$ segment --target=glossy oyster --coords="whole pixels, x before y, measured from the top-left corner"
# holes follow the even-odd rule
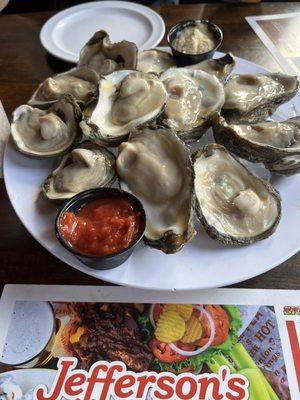
[[[295,76],[291,76],[279,73],[274,73],[270,74],[256,74],[234,75],[230,77],[225,87],[225,103],[222,110],[222,114],[228,123],[256,123],[264,120],[272,114],[277,108],[277,107],[293,98],[299,89],[299,79]]]
[[[208,144],[196,152],[193,156],[195,180],[196,212],[206,231],[212,238],[220,241],[225,244],[238,246],[245,245],[267,238],[275,231],[281,216],[281,202],[279,194],[269,183],[260,179],[253,175],[227,151],[225,147],[217,144]]]
[[[128,137],[130,130],[154,119],[159,115],[166,102],[167,94],[163,83],[153,74],[147,74],[137,71],[124,70],[117,71],[101,79],[99,85],[99,95],[97,99],[86,107],[84,111],[84,119],[81,123],[82,130],[87,138],[95,143],[113,146],[118,145]]]
[[[138,57],[137,70],[147,73],[149,72],[153,73],[160,74],[169,68],[176,66],[175,62],[171,54],[167,52],[160,50],[154,49],[146,50],[139,53]]]
[[[223,57],[216,59],[208,59],[200,62],[196,64],[191,65],[185,68],[192,69],[201,70],[215,76],[223,83],[225,83],[234,68],[236,63],[234,58],[231,53],[227,53]]]
[[[13,113],[13,120],[11,126],[11,131],[12,137],[20,152],[26,155],[39,158],[50,157],[54,157],[67,151],[73,145],[75,141],[81,137],[81,131],[79,127],[79,122],[81,119],[81,111],[74,97],[70,95],[64,95],[47,110],[43,110],[26,105],[19,106]]]
[[[220,110],[224,103],[224,93],[223,86],[216,77],[202,71],[183,68],[171,68],[161,75],[160,79],[165,85],[168,95],[166,105],[160,118],[161,124],[176,131],[179,137],[186,142],[191,142],[200,138],[210,125],[210,116],[215,112]]]
[[[217,114],[212,117],[214,135],[216,142],[223,145],[238,156],[246,159],[252,162],[271,162],[287,156],[296,155],[300,155],[300,117],[292,118],[282,122],[267,121],[255,124],[227,124],[225,120]]]
[[[68,199],[81,192],[88,189],[111,186],[116,177],[115,168],[115,158],[113,154],[105,148],[101,147],[89,142],[84,142],[65,155],[59,165],[46,179],[42,186],[43,193],[48,198],[52,200],[61,200]]]
[[[145,238],[147,244],[168,253],[173,253],[180,250],[184,244],[193,238],[195,234],[192,220],[193,198],[193,174],[188,151],[178,137],[169,129],[158,127],[154,128],[144,127],[131,133],[129,141],[121,144],[117,161],[117,171],[122,188],[132,193],[139,198],[145,208],[147,219]]]
[[[86,66],[73,68],[63,73],[48,78],[43,82],[41,83],[28,102],[29,105],[42,108],[46,108],[60,98],[64,94],[72,94],[78,102],[85,103],[93,95],[97,88],[99,79],[99,75],[92,69]]]
[[[135,69],[137,64],[137,57],[138,51],[137,46],[133,43],[125,40],[116,43],[112,43],[107,32],[102,30],[95,33],[82,49],[80,53],[80,57],[78,62],[78,66],[87,65],[101,75],[106,75],[111,73],[114,71],[122,69]]]
[[[300,172],[300,155],[290,155],[277,160],[272,162],[269,162],[265,163],[266,168],[268,168],[271,172],[276,173],[280,175],[292,175]]]

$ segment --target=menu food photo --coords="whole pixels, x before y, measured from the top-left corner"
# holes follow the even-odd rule
[[[300,301],[299,293],[300,159],[300,38],[299,33],[300,9],[295,5],[181,4],[177,5],[143,4],[119,1],[69,2],[67,8],[59,2],[23,6],[12,0],[0,16],[0,40],[7,40],[15,31],[16,51],[6,44],[0,47],[0,173],[3,205],[0,209],[0,261],[0,400],[300,400]],[[242,47],[236,33],[239,28],[250,40]],[[261,15],[263,11],[275,9],[281,12]],[[257,55],[261,55],[261,63],[252,62]]]

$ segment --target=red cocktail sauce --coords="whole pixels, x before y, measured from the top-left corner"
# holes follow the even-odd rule
[[[110,197],[110,198],[98,200],[87,204],[80,209],[78,213],[68,212],[64,212],[60,220],[60,233],[73,249],[82,253],[93,255],[105,255],[117,253],[129,247],[138,237],[143,227],[142,213],[130,199],[123,197]]]

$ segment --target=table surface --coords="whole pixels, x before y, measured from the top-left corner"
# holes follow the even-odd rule
[[[68,69],[69,65],[48,55],[39,42],[39,32],[43,24],[52,14],[47,12],[12,15],[0,15],[0,98],[8,115],[19,105],[25,103],[35,89],[38,83],[54,73]],[[72,268],[58,260],[33,239],[18,219],[7,197],[3,180],[0,180],[0,191],[0,294],[4,285],[8,283],[24,284],[86,284],[93,285],[106,284]],[[250,27],[245,20],[245,16],[273,14],[288,12],[300,11],[300,3],[284,2],[286,3],[266,3],[255,5],[201,4],[157,7],[156,9],[164,19],[168,31],[171,26],[183,19],[202,18],[212,20],[222,28],[224,33],[224,40],[221,51],[231,51],[236,55],[260,64],[272,71],[279,71],[279,66]],[[234,286],[235,287],[280,289],[300,289],[300,252],[281,265],[265,274]],[[165,37],[162,44],[166,44]]]

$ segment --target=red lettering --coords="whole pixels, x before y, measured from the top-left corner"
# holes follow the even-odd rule
[[[245,399],[247,394],[246,391],[246,387],[248,386],[246,380],[242,378],[235,377],[228,380],[228,388],[231,392],[232,393],[228,392],[226,393],[226,397],[230,400],[241,400]]]
[[[218,378],[214,377],[210,377],[208,378],[200,378],[199,380],[200,386],[201,384],[200,389],[199,400],[207,398],[208,392],[209,394],[208,390],[212,385],[211,395],[212,393],[212,398],[215,400],[221,400],[224,398],[222,394],[220,394],[220,382]]]
[[[81,388],[75,389],[76,387],[81,386],[85,383],[86,379],[85,375],[81,373],[74,373],[66,380],[65,385],[65,393],[70,396],[76,396],[80,395],[83,391],[83,389]]]
[[[142,398],[144,394],[146,391],[147,386],[152,383],[155,383],[156,381],[156,380],[155,376],[151,375],[149,376],[141,376],[137,378],[138,386],[136,397],[137,399]]]
[[[183,376],[185,377],[180,378],[177,383],[176,386],[176,394],[179,399],[184,400],[189,400],[195,396],[197,391],[197,382],[193,378]],[[188,392],[184,393],[184,386],[188,386]]]
[[[124,375],[119,378],[116,381],[114,390],[117,397],[122,398],[129,398],[134,394],[134,390],[129,390],[125,391],[125,389],[132,388],[132,385],[133,387],[135,383],[135,379],[134,376],[130,375]]]
[[[174,377],[168,376],[163,376],[165,377],[160,377],[157,381],[157,385],[159,390],[155,390],[154,392],[154,396],[159,399],[166,400],[173,398],[174,394],[174,390],[173,385],[175,384],[175,380]],[[161,393],[162,390],[165,393]]]
[[[88,385],[85,395],[84,400],[90,400],[96,383],[103,383],[103,387],[100,396],[99,400],[106,400],[109,389],[111,384],[116,380],[112,378],[115,371],[122,372],[124,371],[123,367],[119,365],[113,365],[108,368],[108,366],[100,363],[96,365],[96,367],[92,369],[91,377],[87,379]],[[105,377],[99,379],[98,375],[100,371],[106,372]]]

